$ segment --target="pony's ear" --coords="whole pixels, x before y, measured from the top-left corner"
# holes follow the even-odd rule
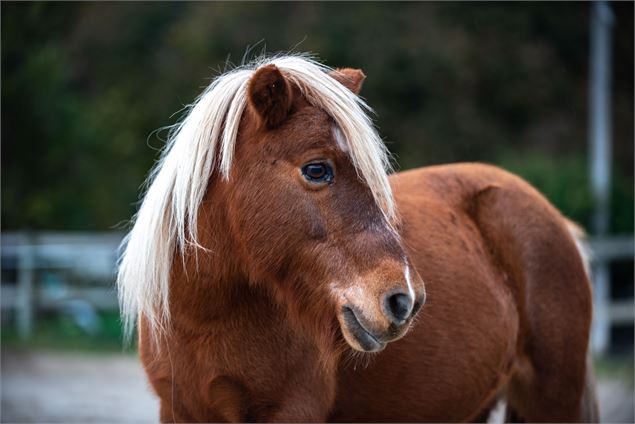
[[[339,68],[329,73],[331,74],[329,75],[346,87],[355,94],[359,94],[366,76],[360,69],[344,68]]]
[[[275,65],[269,64],[258,69],[251,78],[248,88],[248,94],[249,102],[251,106],[260,118],[262,123],[268,128],[274,128],[278,126],[287,118],[292,102],[292,90],[289,83]]]

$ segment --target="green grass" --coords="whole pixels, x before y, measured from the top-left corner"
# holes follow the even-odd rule
[[[62,315],[53,315],[40,317],[36,320],[31,337],[26,340],[21,340],[13,326],[3,324],[0,340],[3,348],[29,349],[66,350],[94,352],[100,351],[109,352],[119,352],[124,351],[122,336],[121,325],[118,312],[113,311],[99,313],[100,322],[99,329],[95,334],[89,334],[76,324],[70,317]],[[132,346],[124,350],[134,352],[136,348]]]
[[[623,381],[633,387],[635,386],[634,381],[635,379],[634,374],[635,370],[634,363],[634,358],[631,354],[626,356],[607,357],[599,358],[594,358],[594,367],[597,378],[618,379]]]

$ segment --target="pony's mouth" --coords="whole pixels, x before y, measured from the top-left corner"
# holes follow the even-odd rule
[[[377,352],[383,350],[387,343],[381,341],[363,326],[352,309],[345,305],[342,309],[343,328],[343,334],[351,346],[356,349],[367,352]]]

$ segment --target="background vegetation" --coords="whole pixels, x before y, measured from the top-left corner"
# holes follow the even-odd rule
[[[377,124],[402,169],[458,161],[483,161],[498,164],[527,177],[570,217],[588,225],[592,205],[587,180],[587,119],[590,3],[135,3],[2,3],[2,229],[106,230],[129,218],[135,211],[139,188],[163,143],[165,131],[154,131],[177,121],[182,106],[191,102],[211,78],[224,68],[227,59],[239,64],[247,47],[262,40],[255,51],[314,51],[327,65],[359,67],[369,76],[362,93],[377,112]],[[615,17],[613,83],[614,173],[612,232],[633,230],[633,3],[611,4]]]

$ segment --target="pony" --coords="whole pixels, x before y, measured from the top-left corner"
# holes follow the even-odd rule
[[[160,418],[162,422],[321,421],[485,421],[498,404],[505,406],[506,418],[533,421],[597,421],[593,374],[586,359],[592,310],[590,286],[570,222],[527,182],[496,167],[473,163],[435,166],[391,174],[391,159],[370,117],[372,110],[359,95],[365,76],[358,68],[331,69],[304,55],[266,57],[218,76],[188,110],[185,118],[174,128],[159,162],[151,173],[143,200],[124,245],[116,282],[127,336],[137,328],[140,358],[151,385],[160,400]]]

